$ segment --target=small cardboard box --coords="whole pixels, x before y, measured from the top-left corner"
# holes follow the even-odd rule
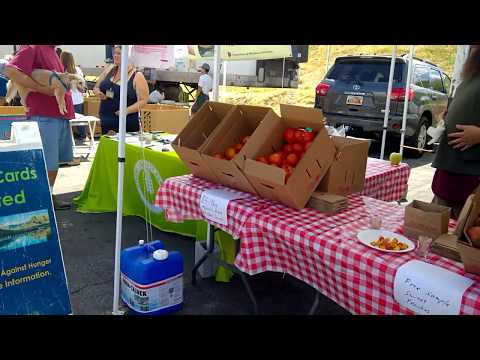
[[[26,115],[26,111],[24,106],[0,106],[0,115]]]
[[[461,262],[461,257],[458,245],[459,238],[462,236],[465,225],[469,214],[473,204],[474,194],[471,194],[467,200],[457,220],[456,226],[453,232],[448,232],[450,233],[440,235],[432,244],[432,252],[433,252],[447,258],[449,258],[455,261]]]
[[[252,148],[250,141],[248,141],[232,160],[220,159],[214,157],[215,154],[223,154],[226,149],[242,142],[245,137],[251,136],[267,114],[272,110],[266,107],[239,105],[224,118],[215,135],[211,137],[201,153],[202,156],[212,169],[220,184],[247,192],[256,193],[255,189],[243,173],[244,163]]]
[[[89,96],[91,97],[85,97],[84,100],[84,115],[99,117],[100,102],[101,102],[99,98],[95,96],[95,97]]]
[[[405,235],[416,238],[421,235],[430,237],[434,239],[438,238],[440,235],[448,233],[448,226],[451,209],[448,207],[424,202],[417,200],[412,200],[414,201],[405,208],[405,212],[404,231]]]
[[[353,193],[362,192],[364,185],[370,141],[365,139],[359,139],[348,137],[347,138],[336,136],[331,137],[336,149],[336,156],[326,175],[322,180],[317,190],[323,192],[335,194],[344,196]]]
[[[94,96],[84,97],[84,115],[89,116],[93,116],[99,118],[100,100],[98,97]],[[101,134],[101,126],[100,121],[97,121],[94,133],[95,136],[100,136]]]
[[[143,126],[143,130],[148,132],[153,131],[163,131],[172,134],[178,134],[181,132],[188,122],[190,117],[190,112],[188,108],[177,106],[154,104],[146,104],[141,110],[141,121]]]
[[[476,191],[473,198],[472,203],[471,210],[467,217],[463,231],[464,237],[470,245],[476,248],[480,248],[480,239],[471,238],[467,232],[470,227],[474,226],[477,219],[480,215],[480,187]]]
[[[324,125],[323,113],[317,109],[280,104],[281,117],[272,111],[267,114],[250,139],[248,155],[245,161],[244,172],[258,193],[263,197],[280,202],[291,207],[298,209],[304,208],[333,161],[335,153],[335,147],[328,135]],[[281,149],[283,145],[283,132],[290,127],[309,127],[318,132],[316,137],[308,150],[299,162],[287,182],[285,182],[285,173],[283,169],[262,163],[255,160],[259,156],[266,156]]]
[[[469,199],[463,209],[459,219],[466,213],[466,220],[458,239],[457,246],[459,252],[466,272],[480,275],[480,249],[478,241],[471,239],[467,232],[468,229],[474,224],[480,213],[480,187],[478,187],[473,195],[470,196]],[[464,211],[468,204],[470,211]]]
[[[201,155],[201,152],[208,141],[210,136],[214,135],[215,131],[226,116],[234,109],[234,105],[224,103],[208,101],[200,109],[190,120],[172,143],[172,146],[178,155],[190,170],[191,173],[197,176],[215,182],[219,182],[208,164]]]

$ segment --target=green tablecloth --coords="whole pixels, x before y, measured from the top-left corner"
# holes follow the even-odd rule
[[[163,180],[170,177],[184,175],[189,173],[188,169],[175,152],[159,152],[148,148],[144,148],[145,163],[142,153],[142,147],[126,143],[125,154],[124,197],[123,208],[123,216],[138,216],[146,220],[146,205],[150,210],[150,224],[163,231],[172,232],[186,236],[193,237],[200,241],[205,241],[207,225],[204,221],[186,221],[182,223],[174,223],[166,221],[162,211],[154,207],[155,196],[159,186]],[[86,185],[81,195],[73,200],[77,207],[77,211],[87,213],[115,212],[117,205],[117,188],[118,166],[117,158],[118,150],[118,142],[103,135],[99,143]],[[233,262],[231,250],[234,240],[227,234],[223,234],[215,239],[222,250],[222,258],[226,261]],[[219,267],[216,277],[218,281],[228,281],[233,274],[227,269]]]

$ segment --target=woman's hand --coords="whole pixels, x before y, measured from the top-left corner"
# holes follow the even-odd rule
[[[455,149],[459,149],[463,151],[471,147],[480,143],[480,127],[472,125],[457,125],[456,128],[462,131],[448,134],[448,138],[451,140],[447,143]]]
[[[101,92],[99,88],[94,88],[93,90],[95,94],[99,99],[100,97],[100,100],[105,100],[107,98],[105,94],[102,92]]]

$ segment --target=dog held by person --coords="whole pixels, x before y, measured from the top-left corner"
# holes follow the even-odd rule
[[[65,93],[69,90],[75,87],[84,92],[86,85],[84,79],[80,76],[76,74],[66,73],[58,73],[54,71],[41,69],[37,69],[32,72],[31,77],[37,82],[42,85],[47,86],[53,90],[58,104],[60,113],[63,115],[67,113],[65,102]],[[22,105],[26,106],[26,101],[28,94],[31,90],[17,84],[10,80],[7,85],[7,93],[5,97],[6,101],[9,102],[16,96],[17,92],[20,96]]]

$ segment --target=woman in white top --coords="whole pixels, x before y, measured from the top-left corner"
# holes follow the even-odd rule
[[[79,66],[76,66],[73,55],[71,52],[63,50],[61,54],[60,58],[66,72],[74,74],[77,74],[83,78],[85,76]],[[74,88],[71,92],[75,113],[82,114],[84,113],[83,105],[84,101],[84,96],[80,89]],[[84,140],[86,137],[86,129],[82,126],[77,127],[78,135],[79,139]]]

